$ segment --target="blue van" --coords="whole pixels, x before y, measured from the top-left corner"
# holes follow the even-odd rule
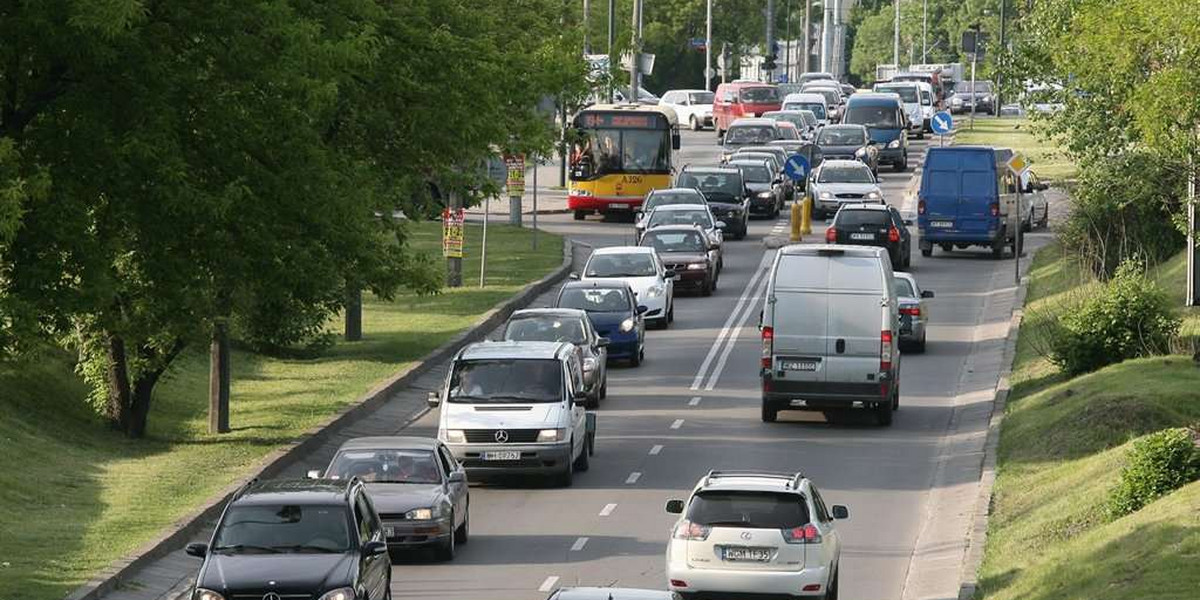
[[[898,95],[885,93],[861,93],[850,96],[841,123],[864,125],[868,130],[872,143],[879,148],[879,163],[891,163],[896,171],[903,171],[907,169],[908,161],[908,145],[907,134],[909,123]]]
[[[1002,258],[1005,246],[1011,246],[1015,256],[1021,227],[1016,226],[1020,213],[1014,175],[1006,166],[1000,151],[990,147],[968,146],[931,147],[926,154],[918,199],[919,246],[923,256],[931,256],[934,245],[938,245],[947,253],[955,247],[984,246],[990,248],[993,258]]]

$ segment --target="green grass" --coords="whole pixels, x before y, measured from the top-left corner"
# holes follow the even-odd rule
[[[494,225],[489,228],[488,288],[466,287],[426,298],[403,293],[393,302],[364,298],[364,342],[337,344],[321,357],[309,360],[287,360],[234,351],[231,414],[232,434],[217,436],[207,435],[207,360],[200,348],[181,358],[157,390],[146,440],[130,441],[106,429],[85,404],[85,386],[71,372],[70,357],[56,350],[32,364],[0,366],[0,515],[0,598],[7,600],[57,600],[118,558],[137,548],[233,481],[243,478],[256,462],[462,330],[527,283],[540,278],[562,263],[562,239],[542,232],[537,253],[530,251],[530,232]],[[413,246],[440,262],[440,224],[424,223],[413,225]],[[479,228],[468,226],[463,280],[478,286]],[[330,329],[340,333],[340,320],[333,320]]]
[[[1117,480],[1131,442],[1139,436],[1168,427],[1200,423],[1200,368],[1187,356],[1155,357],[1128,361],[1071,380],[1062,376],[1040,353],[1038,329],[1093,290],[1096,283],[1086,276],[1053,244],[1035,256],[1013,375],[1014,384],[1001,434],[998,477],[994,491],[987,546],[977,597],[993,600],[1110,599],[1138,598],[1173,599],[1195,598],[1200,585],[1200,569],[1194,568],[1200,558],[1200,482],[1191,484],[1127,517],[1109,521],[1104,504]],[[1182,254],[1158,267],[1152,277],[1169,290],[1182,289]],[[1187,313],[1186,327],[1196,328],[1197,313]]]
[[[1057,182],[1072,180],[1077,176],[1077,167],[1066,155],[1060,146],[1039,131],[1040,125],[1027,119],[999,118],[976,119],[972,130],[968,128],[968,119],[962,118],[956,126],[955,144],[975,144],[1010,148],[1025,155],[1031,164],[1031,168],[1043,180]]]

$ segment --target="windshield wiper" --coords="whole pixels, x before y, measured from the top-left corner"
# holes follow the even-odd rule
[[[219,546],[213,549],[213,552],[240,552],[248,550],[260,551],[270,553],[277,553],[281,552],[274,547],[249,544],[235,544],[233,545]]]

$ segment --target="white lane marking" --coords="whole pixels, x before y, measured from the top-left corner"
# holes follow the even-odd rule
[[[701,401],[701,397],[697,396],[692,398],[691,399],[688,403],[689,406],[695,406],[699,405]]]
[[[634,484],[638,481],[641,476],[641,472],[632,472],[625,481],[625,484]]]
[[[581,551],[585,546],[590,538],[586,537],[579,537],[570,548],[570,551],[575,552]]]
[[[614,503],[610,503],[605,505],[601,511],[599,512],[599,516],[604,517],[610,516],[615,510],[618,504]]]
[[[554,590],[559,580],[559,576],[550,576],[546,578],[538,589],[539,592],[550,592]]]
[[[699,389],[710,366],[718,354],[724,341],[729,334],[731,327],[754,290],[757,283],[765,274],[770,263],[774,258],[774,252],[764,253],[763,258],[748,283],[745,290],[738,300],[726,321],[719,332],[697,373],[690,387],[691,391]]]
[[[655,445],[649,450],[649,455],[657,455],[662,451],[663,447],[663,445]]]
[[[670,429],[678,429],[683,425],[684,421],[684,419],[677,419],[670,425]]]
[[[748,303],[746,309],[739,318],[736,326],[728,337],[726,345],[710,375],[704,390],[713,390],[739,337],[755,307],[765,293],[769,278],[764,277],[760,281],[752,296],[752,301]]]

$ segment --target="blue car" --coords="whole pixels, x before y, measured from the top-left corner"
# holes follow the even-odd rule
[[[861,93],[851,96],[848,101],[842,123],[847,124],[855,124],[865,126],[870,136],[870,143],[879,149],[878,163],[890,163],[896,171],[905,171],[908,166],[908,145],[907,132],[909,128],[909,121],[904,111],[902,102],[897,94],[883,93]]]
[[[647,308],[637,304],[635,295],[629,285],[623,282],[590,280],[569,282],[561,288],[555,303],[555,307],[581,309],[587,313],[593,327],[599,335],[609,339],[607,350],[609,360],[628,360],[633,367],[639,366],[644,358],[645,322],[643,316]]]

